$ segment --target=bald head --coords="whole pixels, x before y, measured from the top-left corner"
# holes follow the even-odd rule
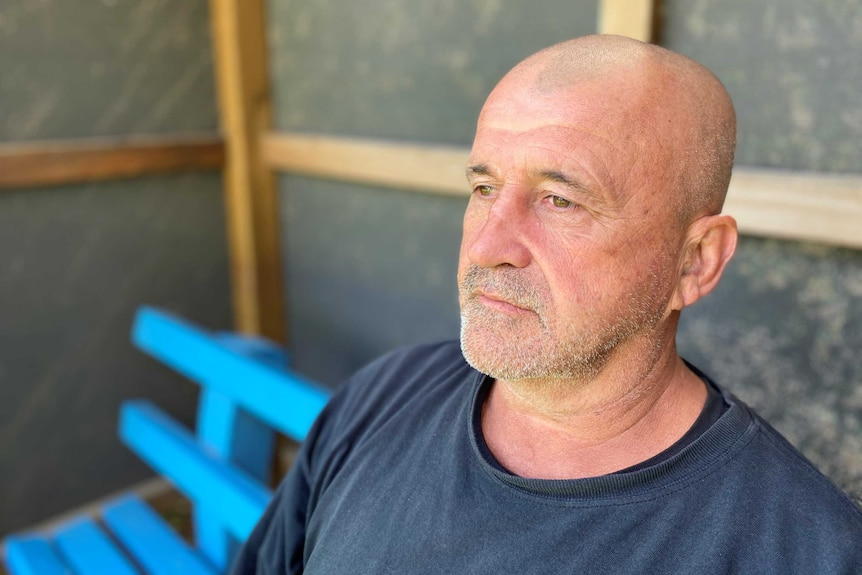
[[[680,311],[713,290],[736,245],[736,221],[720,212],[733,158],[735,123],[732,105],[720,82],[702,66],[667,50],[621,37],[591,36],[556,45],[528,58],[506,75],[492,92],[481,112],[467,167],[467,179],[472,192],[465,212],[459,266],[463,350],[472,366],[499,379],[528,381],[542,387],[562,381],[578,382],[572,389],[584,390],[600,379],[613,388],[630,375],[641,386],[647,373],[674,377],[683,364],[676,358],[675,337]]]
[[[686,223],[702,215],[720,213],[729,183],[735,147],[735,113],[728,94],[718,79],[705,67],[685,57],[660,47],[620,36],[594,35],[579,38],[550,47],[531,56],[516,66],[500,82],[485,105],[504,105],[507,98],[554,99],[562,115],[568,107],[580,110],[590,106],[598,122],[606,128],[606,138],[635,143],[644,164],[643,169],[651,171],[652,193],[671,194],[677,215]]]

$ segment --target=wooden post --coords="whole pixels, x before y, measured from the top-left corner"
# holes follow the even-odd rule
[[[649,43],[652,39],[653,29],[654,0],[601,0],[599,6],[599,14],[598,29],[600,33],[623,35]]]
[[[263,0],[210,0],[210,5],[221,129],[225,139],[226,159],[224,179],[233,305],[236,330],[243,332],[259,334],[281,343],[285,343],[286,333],[282,297],[277,201],[274,176],[261,161],[259,138],[269,127],[271,119],[266,50],[266,30]]]

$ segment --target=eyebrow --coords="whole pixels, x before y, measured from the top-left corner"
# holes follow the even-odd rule
[[[561,172],[547,170],[543,171],[535,172],[535,175],[540,179],[553,181],[569,187],[577,187],[574,181]]]
[[[531,174],[534,178],[542,180],[547,180],[558,183],[574,191],[591,195],[594,194],[582,184],[574,180],[563,173],[555,170],[544,170],[542,171],[538,171]]]
[[[471,165],[466,168],[466,176],[468,180],[474,176],[491,176],[492,172],[490,168],[485,164],[478,164],[474,165]]]
[[[557,170],[537,170],[530,173],[531,178],[535,180],[548,181],[554,182],[562,185],[574,192],[593,197],[597,197],[595,191]],[[466,176],[468,180],[476,176],[486,176],[495,177],[494,171],[486,164],[469,165],[466,169]]]

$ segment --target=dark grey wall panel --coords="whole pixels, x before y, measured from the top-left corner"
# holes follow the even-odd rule
[[[145,179],[125,182],[0,194],[0,383],[0,534],[28,525],[146,478],[150,474],[119,442],[116,436],[118,405],[124,398],[149,397],[182,420],[192,421],[197,388],[135,351],[128,339],[135,308],[144,302],[169,308],[195,321],[218,328],[230,326],[227,265],[220,177],[209,174]]]
[[[291,177],[283,178],[281,200],[285,242],[289,323],[295,368],[333,386],[369,360],[389,350],[415,342],[457,338],[459,325],[456,280],[458,247],[461,235],[461,218],[467,199],[414,194]]]
[[[529,54],[552,43],[596,31],[597,2],[482,0],[475,1],[373,0],[354,2],[347,0],[298,1],[270,0],[270,49],[277,128],[284,129],[465,144],[472,141],[476,118],[487,93],[509,68]]]
[[[862,78],[862,2],[846,0],[784,0],[780,2],[765,0],[668,0],[663,2],[661,43],[706,64],[725,83],[737,107],[739,126],[738,163],[746,165],[775,166],[791,169],[856,172],[862,169]]]
[[[23,0],[3,0],[0,4],[0,141],[63,138],[202,130],[215,130],[217,115],[215,104],[207,4],[206,0],[157,0],[72,2]]]

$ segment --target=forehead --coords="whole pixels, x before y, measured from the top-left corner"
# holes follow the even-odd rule
[[[517,81],[504,79],[490,94],[481,111],[478,122],[479,126],[486,125],[515,130],[525,130],[546,124],[569,125],[588,123],[598,123],[612,111],[630,107],[631,103],[623,100],[631,100],[631,91],[622,91],[611,80],[587,82],[551,90],[544,90],[528,80],[523,84]]]
[[[479,116],[477,129],[492,128],[522,132],[546,126],[561,126],[583,131],[616,143],[621,149],[628,141],[643,145],[665,138],[674,128],[676,114],[669,113],[673,102],[663,95],[664,82],[658,73],[649,75],[645,69],[624,74],[592,75],[552,87],[545,87],[528,73],[520,73],[504,78],[490,94]]]
[[[506,179],[515,179],[553,171],[563,174],[587,187],[606,189],[611,192],[619,185],[612,168],[625,162],[623,155],[615,143],[582,128],[551,124],[537,126],[522,130],[510,129],[487,125],[478,128],[469,160],[469,167],[482,166],[484,173]]]
[[[470,158],[470,165],[482,164],[507,176],[517,173],[524,174],[555,170],[614,196],[621,195],[629,185],[629,179],[645,156],[645,147],[641,137],[628,126],[618,108],[616,114],[605,105],[594,106],[588,98],[564,99],[550,97],[542,98],[523,98],[516,94],[507,98],[491,97],[480,116]]]

